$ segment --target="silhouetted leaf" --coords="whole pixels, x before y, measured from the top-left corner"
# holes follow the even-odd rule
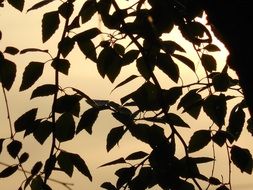
[[[75,122],[72,115],[69,113],[64,113],[57,119],[56,123],[55,134],[56,139],[60,142],[68,141],[69,140],[73,139],[75,132]]]
[[[80,10],[79,15],[81,18],[82,23],[84,23],[90,20],[92,17],[96,12],[96,1],[92,0],[87,0],[89,1],[85,1],[83,4],[82,8]]]
[[[15,173],[18,169],[18,165],[13,165],[15,166],[9,166],[0,172],[0,178],[5,178],[10,176]]]
[[[138,77],[137,75],[132,75],[130,76],[121,82],[117,85],[116,86],[112,91],[113,91],[119,87],[120,87],[130,82]]]
[[[184,112],[186,112],[194,118],[197,119],[201,110],[202,104],[202,99],[201,95],[196,92],[196,89],[192,89],[194,90],[190,90],[187,94],[183,96],[178,105],[177,109],[180,109],[182,106],[184,109],[183,113]]]
[[[54,59],[52,63],[51,64],[52,67],[56,70],[66,75],[68,75],[69,70],[70,66],[70,62],[66,59]]]
[[[161,70],[169,77],[175,82],[177,83],[179,78],[179,70],[177,65],[176,65],[171,57],[172,56],[170,56],[166,54],[160,53],[158,56],[156,66]]]
[[[164,117],[165,122],[170,124],[171,125],[179,126],[184,127],[190,128],[190,126],[186,123],[184,121],[181,117],[173,113],[169,113],[165,116],[167,117]]]
[[[44,44],[51,36],[55,33],[59,26],[60,22],[58,11],[53,11],[51,12],[46,13],[43,15],[42,24],[42,40]]]
[[[36,48],[27,48],[22,50],[21,49],[20,54],[24,54],[30,52],[37,52],[48,53],[48,50],[44,50]]]
[[[43,182],[43,180],[39,174],[38,176],[37,176],[32,180],[31,185],[31,190],[52,190],[50,186],[47,184]]]
[[[215,190],[231,190],[229,188],[224,185],[222,185]]]
[[[176,58],[187,66],[193,71],[195,72],[195,66],[193,61],[192,61],[188,58],[184,56],[177,54],[173,54],[172,56]]]
[[[42,145],[50,135],[51,134],[53,129],[53,125],[52,122],[45,120],[46,121],[42,121],[39,125],[40,126],[37,126],[33,133],[34,138]]]
[[[115,82],[114,81],[120,72],[122,65],[122,58],[117,54],[113,48],[109,47],[102,49],[98,57],[98,60],[97,67],[99,74],[104,78],[106,74],[107,76],[111,82]]]
[[[15,8],[20,11],[22,11],[24,7],[24,0],[7,0],[7,2]]]
[[[73,154],[71,155],[73,164],[75,167],[77,169],[91,181],[92,181],[92,177],[90,172],[84,160],[77,154]]]
[[[221,147],[223,146],[227,139],[227,132],[220,130],[216,132],[212,137],[213,142],[214,142]]]
[[[10,46],[6,47],[6,48],[4,52],[5,53],[12,54],[10,55],[15,55],[20,51],[16,48],[17,47]]]
[[[190,153],[195,152],[200,150],[206,146],[208,145],[208,144],[211,140],[211,132],[208,130],[199,130],[195,132],[194,133],[191,138],[189,142],[188,150]]]
[[[116,176],[117,174],[118,178],[116,185],[117,189],[120,189],[123,185],[131,180],[135,173],[135,167],[131,167],[127,168],[121,168],[116,171],[115,174]]]
[[[50,156],[45,162],[44,169],[45,178],[49,178],[49,177],[52,173],[53,169],[54,171],[55,165],[57,160],[55,154],[51,155]]]
[[[206,157],[191,157],[191,158],[196,164],[200,164],[214,161],[214,158]]]
[[[168,90],[164,90],[162,91],[163,99],[165,100],[163,100],[166,105],[172,105],[176,103],[176,102],[182,94],[182,87],[173,87]]]
[[[221,128],[224,124],[225,121],[224,120],[226,115],[227,109],[226,98],[224,94],[219,94],[221,95],[211,95],[207,97],[204,101],[203,108],[204,111],[217,126]]]
[[[83,40],[78,38],[77,41],[77,43],[80,49],[85,56],[95,62],[96,62],[97,58],[96,49],[94,43],[90,40]]]
[[[72,177],[73,171],[74,170],[74,166],[72,160],[72,154],[71,154],[67,152],[61,151],[57,158],[57,162],[60,167],[60,169],[66,173],[69,177]]]
[[[121,158],[114,160],[110,162],[104,164],[99,167],[103,167],[113,165],[119,164],[126,163],[125,159],[124,158]]]
[[[75,43],[75,41],[71,38],[67,36],[67,37],[64,38],[59,42],[58,46],[59,50],[63,56],[65,58],[71,51],[74,47]]]
[[[107,141],[106,148],[108,153],[115,145],[119,143],[120,140],[126,131],[123,126],[119,126],[121,127],[116,127],[110,130],[110,131],[107,136],[107,140],[105,141]]]
[[[208,181],[209,181],[210,184],[215,185],[220,185],[221,183],[222,182],[218,179],[214,177],[210,177]]]
[[[82,115],[80,120],[77,126],[76,133],[77,134],[84,129],[90,134],[92,134],[92,128],[94,124],[97,119],[99,112],[100,111],[96,108],[91,108],[87,110],[82,114]]]
[[[1,154],[3,146],[3,143],[5,139],[2,139],[1,137],[0,142],[0,154]]]
[[[26,67],[23,74],[22,81],[21,85],[19,90],[22,91],[27,89],[31,87],[41,76],[43,72],[44,68],[44,63],[38,62],[30,62]]]
[[[129,160],[134,160],[141,159],[147,156],[148,155],[150,154],[147,153],[142,151],[139,151],[135,152],[131,154],[124,159]]]
[[[182,52],[186,52],[181,46],[174,41],[169,41],[170,40],[166,41],[163,41],[161,42],[162,48],[166,53],[171,55],[172,54],[177,50],[178,51]]]
[[[58,90],[57,86],[56,86],[53,84],[45,84],[43,85],[42,85],[38,87],[34,90],[33,91],[31,97],[31,99],[36,97],[40,97],[47,96],[55,94]]]
[[[62,3],[58,8],[58,11],[61,16],[66,19],[67,19],[72,15],[74,8],[73,3],[67,1],[67,2]]]
[[[205,70],[209,72],[215,71],[216,69],[217,64],[215,58],[211,55],[206,54],[202,54],[201,58],[201,62]]]
[[[62,113],[67,112],[72,114],[78,117],[79,116],[80,108],[80,103],[79,101],[83,98],[79,95],[75,95],[77,94],[73,95],[65,95],[58,98],[55,103],[55,111],[59,113]]]
[[[15,159],[19,153],[22,147],[22,143],[20,141],[14,140],[9,144],[7,146],[7,150],[10,155]]]
[[[43,165],[41,161],[39,161],[35,163],[31,170],[31,175],[34,176],[38,174],[41,169]]]
[[[250,117],[247,121],[247,129],[249,133],[253,136],[253,125],[252,120]]]
[[[130,50],[124,54],[122,58],[123,58],[122,61],[122,63],[124,66],[129,64],[137,60],[138,57],[140,53],[138,50]]]
[[[232,137],[234,140],[238,140],[238,139],[240,136],[244,125],[245,119],[245,114],[243,110],[240,106],[237,105],[231,110],[229,119],[229,123],[226,130]]]
[[[26,152],[25,152],[20,156],[19,161],[21,164],[27,161],[29,157],[29,154]]]
[[[16,76],[16,66],[13,62],[6,59],[4,59],[0,54],[0,81],[5,89],[10,90],[10,89],[12,86]],[[0,53],[1,55],[1,51]]]
[[[236,166],[242,171],[240,172],[245,172],[249,174],[253,173],[252,172],[253,163],[252,162],[252,156],[249,150],[247,149],[241,148],[235,145],[233,145],[230,151],[231,155],[231,159],[235,166]]]
[[[54,1],[55,0],[43,0],[35,4],[30,8],[26,11],[29,12],[29,11],[37,9],[42,7]]]
[[[36,117],[37,111],[39,109],[35,108],[33,109],[32,109],[25,113],[16,120],[14,124],[15,130],[16,132],[20,132],[26,130],[31,124],[32,126],[34,122]]]
[[[150,78],[155,66],[153,62],[149,62],[144,59],[143,57],[139,57],[136,61],[136,66],[139,72],[142,76],[144,78],[147,80],[149,80],[149,78]]]
[[[210,52],[215,52],[220,51],[220,49],[217,45],[213,44],[209,44],[207,45],[202,49],[204,49]]]
[[[94,27],[96,28],[92,28],[78,34],[73,37],[75,41],[76,39],[77,43],[79,41],[85,41],[90,40],[94,38],[100,34],[101,34],[101,32],[98,28]]]
[[[139,108],[139,109],[143,111],[144,110],[150,111],[151,110],[159,110],[161,107],[161,102],[160,100],[161,98],[159,90],[157,87],[157,86],[150,82],[146,82],[134,92],[131,95],[131,97]]]
[[[105,182],[99,187],[101,187],[107,190],[117,190],[117,188],[109,182]]]

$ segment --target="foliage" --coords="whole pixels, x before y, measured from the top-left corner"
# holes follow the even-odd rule
[[[204,156],[194,156],[194,153],[206,148],[208,144],[215,144],[228,150],[228,168],[233,164],[243,172],[252,173],[252,156],[248,149],[240,147],[234,143],[240,138],[246,119],[246,108],[237,79],[233,79],[229,73],[229,69],[226,64],[222,71],[218,71],[216,61],[212,53],[221,50],[213,43],[211,33],[206,25],[196,19],[203,16],[203,10],[192,7],[188,9],[184,5],[187,1],[140,0],[135,3],[128,2],[128,7],[122,9],[117,0],[88,0],[84,2],[79,12],[74,12],[74,6],[78,0],[58,1],[58,9],[45,12],[42,18],[42,42],[44,43],[61,30],[61,34],[56,55],[52,56],[51,51],[32,47],[20,50],[12,46],[6,47],[4,51],[0,52],[0,76],[8,118],[10,118],[9,105],[6,94],[12,87],[16,76],[16,64],[7,58],[7,54],[14,56],[18,54],[43,53],[50,56],[50,60],[45,62],[32,61],[25,68],[19,90],[24,91],[35,85],[30,99],[52,96],[51,111],[49,116],[41,118],[37,116],[38,108],[33,108],[16,119],[13,127],[10,120],[10,137],[0,139],[0,153],[5,150],[13,157],[15,164],[11,164],[0,172],[0,178],[5,178],[12,175],[20,169],[24,173],[25,179],[20,185],[19,189],[26,189],[29,185],[32,190],[43,189],[51,189],[48,182],[53,172],[60,171],[71,177],[75,168],[92,182],[92,175],[86,162],[79,154],[66,151],[59,146],[76,138],[83,129],[92,136],[94,124],[102,111],[109,111],[114,119],[119,122],[120,126],[113,126],[107,136],[106,149],[109,153],[123,139],[127,133],[142,142],[147,144],[151,147],[151,152],[138,151],[104,164],[99,167],[107,167],[117,165],[122,166],[114,172],[117,177],[116,183],[108,182],[101,183],[101,188],[109,190],[126,189],[137,190],[144,190],[159,185],[161,189],[185,190],[204,189],[204,185],[208,188],[213,185],[217,190],[224,189],[231,189],[230,176],[227,182],[214,175],[216,158],[214,148],[212,157]],[[95,63],[99,74],[102,78],[106,77],[113,83],[121,72],[122,68],[134,63],[140,75],[131,75],[115,86],[114,91],[141,77],[144,82],[134,91],[125,96],[120,98],[120,102],[93,99],[80,90],[73,87],[64,88],[59,83],[60,74],[68,75],[72,63],[68,59],[68,55],[76,46],[89,59]],[[51,138],[52,144],[47,160],[43,162],[39,160],[27,171],[23,169],[23,164],[33,156],[23,151],[23,142],[27,136],[33,136],[42,146],[47,138]],[[178,28],[184,38],[191,43],[205,72],[205,77],[200,80],[195,68],[197,63],[189,58],[186,50],[178,42],[162,38],[162,35],[172,32],[173,28]],[[179,131],[193,127],[183,119],[181,111],[195,119],[199,119],[201,114],[206,114],[212,124],[202,129],[195,129],[188,143]],[[51,69],[55,71],[55,84],[44,84],[36,87],[36,83],[45,73],[43,68],[50,63]],[[186,84],[180,71],[180,64],[185,64],[189,72],[195,73],[197,80],[193,83]],[[104,26],[100,28],[92,27],[82,31],[81,26],[90,26],[86,23],[96,16],[100,17]],[[54,0],[44,0],[35,2],[26,12],[36,11],[51,4]],[[24,0],[1,0],[1,7],[8,3],[18,10],[23,12]],[[172,84],[169,89],[163,88],[157,76],[157,69],[167,76],[168,80]],[[208,164],[213,162],[213,169],[211,174],[205,174],[199,169],[199,164]],[[85,103],[90,107],[81,114],[80,103]],[[236,103],[232,109],[228,109],[228,103],[232,98]],[[16,137],[20,133],[24,133],[24,138],[21,142]],[[179,155],[178,150],[182,145],[184,149],[184,155]],[[252,135],[252,125],[248,119],[248,130]],[[0,30],[0,41],[3,34]],[[59,27],[63,22],[64,28]],[[234,96],[235,92],[241,96]]]

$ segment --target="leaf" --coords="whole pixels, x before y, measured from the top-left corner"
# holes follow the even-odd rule
[[[51,64],[52,67],[56,70],[62,73],[63,74],[68,75],[69,70],[70,66],[70,62],[66,59],[54,59],[52,63]]]
[[[56,123],[55,134],[56,139],[60,142],[64,142],[73,139],[75,132],[75,122],[72,115],[69,113],[64,113],[57,119]]]
[[[151,76],[154,69],[154,63],[150,61],[151,62],[146,61],[143,57],[139,57],[136,61],[136,66],[138,70],[138,71],[142,76],[144,79],[149,80]]]
[[[35,163],[31,171],[31,175],[34,176],[38,174],[41,169],[43,165],[41,161],[39,161]]]
[[[209,72],[215,71],[216,69],[217,64],[215,58],[213,56],[206,54],[202,54],[201,58],[201,62],[205,70]]]
[[[117,188],[109,182],[105,182],[99,187],[101,187],[107,190],[117,190]]]
[[[245,114],[243,110],[240,106],[236,105],[232,110],[230,113],[229,122],[229,123],[226,130],[232,137],[233,139],[237,141],[238,140],[240,136],[244,125],[245,119]]]
[[[196,92],[196,89],[192,89],[194,90],[190,90],[187,94],[182,97],[178,105],[177,109],[180,109],[182,106],[184,109],[183,113],[184,112],[186,112],[194,118],[197,119],[201,110],[202,104],[202,99],[201,95]]]
[[[1,137],[0,142],[0,154],[1,154],[3,146],[3,143],[5,139],[2,139]]]
[[[235,145],[233,145],[230,151],[231,157],[231,159],[235,166],[236,166],[242,171],[240,172],[245,172],[249,174],[253,173],[252,172],[252,166],[253,168],[252,160],[252,156],[248,149],[241,148]]]
[[[16,66],[14,62],[13,64],[13,62],[6,59],[0,57],[0,81],[5,89],[10,90],[10,89],[12,86],[16,76]]]
[[[92,128],[94,124],[97,119],[99,112],[100,111],[96,108],[91,108],[87,110],[82,114],[82,115],[80,120],[77,126],[76,133],[77,134],[84,129],[90,134],[92,134]]]
[[[24,73],[23,72],[22,82],[19,90],[22,91],[23,91],[31,87],[41,76],[43,72],[44,68],[44,63],[38,62],[30,62],[26,67]]]
[[[176,50],[182,52],[186,52],[180,45],[173,41],[166,40],[168,41],[163,41],[161,42],[162,48],[166,53],[170,55],[173,54]]]
[[[138,77],[140,77],[136,75],[132,75],[130,76],[123,81],[121,82],[117,85],[116,86],[111,92],[112,92],[116,89],[130,82]]]
[[[221,147],[225,144],[227,137],[227,132],[220,130],[216,132],[212,137],[213,142],[214,142]]]
[[[15,159],[19,153],[22,147],[22,143],[20,141],[14,140],[9,144],[7,146],[7,150],[8,152],[12,157],[13,158]]]
[[[211,120],[219,127],[221,128],[224,125],[225,121],[224,121],[226,114],[227,109],[226,98],[224,94],[220,94],[219,96],[215,95],[210,95],[204,100],[203,107],[204,112],[208,115]]]
[[[65,95],[58,98],[55,103],[55,111],[58,113],[62,113],[67,112],[72,114],[78,117],[79,116],[80,108],[80,103],[79,101],[83,98],[79,95],[73,94],[75,95]]]
[[[67,152],[61,151],[57,158],[58,165],[59,165],[61,170],[65,172],[69,177],[72,177],[73,172],[74,168],[74,166],[72,160],[72,154],[71,154]]]
[[[193,71],[195,72],[195,66],[193,61],[192,61],[188,58],[184,56],[177,54],[173,54],[172,56],[176,58],[187,66]]]
[[[228,90],[228,89],[231,85],[231,82],[232,80],[227,73],[219,73],[215,75],[212,80],[213,84],[215,90],[218,91],[224,92]]]
[[[214,177],[210,177],[208,181],[209,181],[210,184],[215,185],[220,185],[221,183],[222,182],[218,179]]]
[[[94,27],[95,28],[92,28],[80,33],[73,37],[73,39],[77,41],[77,42],[80,41],[85,41],[90,40],[94,38],[100,34],[101,34],[101,32],[98,28]]]
[[[67,36],[67,37],[64,38],[59,42],[58,47],[59,51],[60,51],[64,58],[69,54],[74,47],[75,43],[75,41],[71,38]]]
[[[105,48],[100,52],[100,53],[98,57],[97,67],[99,74],[104,78],[106,74],[107,76],[112,83],[113,83],[116,78],[119,74],[122,66],[122,58],[117,54],[113,48],[109,47]]]
[[[219,47],[217,45],[213,44],[209,44],[207,45],[202,49],[204,49],[210,52],[214,52],[221,51]]]
[[[55,33],[59,26],[60,22],[58,11],[53,11],[51,12],[46,13],[43,15],[42,24],[42,39],[43,43],[44,43],[51,38],[51,36]]]
[[[37,126],[33,133],[34,138],[42,145],[50,135],[51,134],[53,130],[53,126],[52,122],[45,120],[46,121],[42,121],[39,125],[40,126]]]
[[[173,87],[168,90],[163,90],[162,92],[164,104],[169,105],[167,106],[175,104],[176,102],[182,94],[182,87]]]
[[[30,8],[26,11],[28,12],[32,10],[38,9],[54,1],[55,0],[43,0],[35,4]]]
[[[211,140],[211,132],[208,130],[199,130],[195,132],[194,133],[191,138],[189,142],[189,144],[188,149],[189,153],[195,152],[200,150],[206,146],[208,145],[208,144]]]
[[[16,48],[17,47],[10,46],[6,47],[6,48],[4,52],[5,53],[12,54],[10,55],[15,55],[20,51]]]
[[[10,176],[15,173],[18,169],[18,165],[13,165],[15,166],[9,166],[0,172],[0,178],[5,178]]]
[[[61,16],[66,19],[70,18],[71,14],[72,15],[74,8],[73,3],[67,1],[67,2],[62,3],[58,8],[58,11]]]
[[[124,163],[126,163],[125,159],[121,157],[121,158],[114,160],[110,162],[104,164],[98,167],[102,167],[114,165]]]
[[[116,176],[117,174],[118,178],[116,185],[117,189],[120,189],[123,185],[127,183],[131,180],[135,173],[135,167],[131,166],[133,167],[125,168],[121,168],[116,171],[115,174]]]
[[[190,158],[197,164],[200,164],[214,161],[214,158],[206,157],[195,157],[193,158],[194,157]]]
[[[46,84],[42,85],[38,87],[34,90],[33,91],[31,96],[31,100],[32,99],[36,97],[40,97],[47,96],[55,94],[58,90],[57,86],[56,86],[53,84]]]
[[[49,157],[45,162],[44,168],[44,172],[45,178],[46,178],[48,179],[50,175],[51,175],[53,170],[54,170],[56,162],[57,161],[56,158],[55,154],[51,155]]]
[[[110,132],[108,133],[106,141],[107,141],[106,148],[108,153],[116,144],[118,144],[120,140],[125,133],[126,131],[123,126],[119,126],[121,127],[116,127],[110,130]]]
[[[24,0],[7,0],[8,3],[12,6],[18,10],[22,12],[22,11],[24,7]]]
[[[133,62],[136,61],[140,53],[140,51],[138,50],[131,50],[129,51],[124,54],[122,58],[123,58],[122,62],[123,66],[128,65]]]
[[[164,119],[165,119],[165,122],[170,124],[171,125],[179,126],[184,127],[190,128],[190,126],[186,123],[184,121],[181,117],[173,113],[168,113]]]
[[[31,124],[32,126],[36,118],[37,110],[39,109],[35,108],[33,109],[32,109],[25,113],[21,116],[15,121],[14,126],[16,132],[20,132],[26,130]]]
[[[215,190],[231,190],[229,188],[224,185],[222,185],[220,186]]]
[[[36,48],[27,48],[22,50],[21,49],[20,54],[24,54],[30,52],[37,52],[48,53],[48,50],[44,50]]]
[[[91,19],[92,17],[96,12],[96,1],[94,0],[89,0],[85,1],[85,2],[80,10],[79,15],[81,18],[82,24],[83,24]]]
[[[26,152],[22,154],[19,159],[19,162],[22,164],[28,160],[29,156],[30,155]]]
[[[171,57],[172,56],[170,56],[166,54],[160,53],[158,56],[156,66],[161,70],[176,83],[178,82],[179,76],[179,71],[178,67],[174,62]]]
[[[78,38],[77,43],[82,53],[88,58],[95,62],[97,61],[97,57],[96,50],[94,43],[90,40],[85,40],[79,39]]]
[[[38,176],[37,176],[32,180],[31,185],[31,190],[52,190],[47,184],[43,182],[43,180],[39,174]]]
[[[150,154],[145,153],[147,152],[140,151],[136,151],[138,152],[135,152],[131,154],[124,159],[129,160],[134,160],[141,159],[149,155]]]
[[[92,181],[92,177],[90,172],[84,160],[77,154],[72,154],[72,160],[73,164],[75,167],[77,169],[91,181]]]

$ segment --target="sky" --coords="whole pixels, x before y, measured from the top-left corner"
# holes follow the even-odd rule
[[[120,157],[124,157],[137,150],[144,150],[149,151],[149,147],[140,143],[129,135],[120,141],[119,148],[116,147],[107,154],[105,145],[106,143],[106,136],[111,128],[121,125],[111,117],[110,112],[101,113],[95,124],[92,137],[83,131],[73,141],[65,143],[62,147],[67,150],[80,154],[85,160],[90,169],[94,179],[91,184],[86,178],[76,171],[71,179],[59,173],[52,176],[52,178],[66,182],[73,183],[72,190],[78,190],[82,189],[91,190],[99,189],[99,186],[105,181],[114,181],[115,177],[113,174],[116,168],[111,167],[99,168],[100,165]],[[53,3],[51,6],[37,11],[32,11],[28,13],[21,13],[6,4],[6,8],[0,9],[0,29],[3,34],[2,40],[0,42],[0,50],[3,52],[6,46],[14,46],[20,49],[35,47],[43,49],[49,49],[54,55],[57,48],[57,42],[61,31],[61,27],[57,31],[54,37],[44,44],[42,43],[41,32],[41,19],[46,10],[53,10],[57,7],[58,3]],[[108,79],[102,79],[97,72],[96,65],[85,58],[78,48],[74,48],[76,49],[67,57],[71,62],[70,72],[68,77],[60,75],[60,82],[62,86],[72,86],[78,88],[96,99],[107,99],[117,101],[123,96],[137,88],[143,81],[141,79],[115,91],[111,95],[111,90],[121,81],[131,74],[137,73],[134,65],[123,69],[120,75],[112,85]],[[47,116],[50,110],[51,98],[38,98],[30,101],[30,96],[33,89],[37,86],[47,83],[53,83],[54,79],[53,70],[48,67],[43,76],[36,83],[32,88],[24,92],[19,92],[19,87],[21,82],[22,74],[26,65],[31,61],[46,61],[50,57],[37,53],[33,53],[28,55],[5,56],[16,63],[17,67],[17,74],[15,82],[11,90],[7,93],[10,109],[12,122],[25,112],[34,107],[39,107],[39,116]],[[23,166],[28,169],[38,160],[45,160],[49,153],[50,139],[47,140],[43,146],[34,141],[33,137],[27,137],[23,143],[24,151],[30,152],[30,160]],[[245,190],[249,189],[249,185],[253,185],[251,182],[252,176],[245,174],[241,174],[237,168],[233,167],[233,172],[232,181],[235,190]],[[0,91],[0,138],[9,136],[8,123],[4,102],[3,93]],[[21,172],[16,172],[13,176],[6,179],[0,179],[0,189],[17,189],[24,176]],[[217,175],[223,170],[227,171],[227,158],[224,149],[217,148],[217,158],[219,158]],[[204,116],[197,121],[185,115],[183,115],[191,125],[199,129],[211,125],[211,121]],[[222,45],[217,40],[216,42],[223,51],[213,54],[218,61],[219,71],[225,63],[227,52]],[[176,30],[171,34],[163,37],[170,40],[177,39],[179,44],[183,43],[185,47],[191,49],[191,45],[184,41]],[[253,140],[251,136],[245,132],[242,139],[237,144],[243,147],[253,148],[249,145]],[[184,81],[190,82],[196,80],[193,74],[185,67],[181,67],[180,71],[183,73]],[[4,150],[0,157],[0,163],[12,164],[16,162]],[[166,77],[158,71],[156,71],[163,86],[168,88],[171,84]],[[88,28],[93,25],[97,26],[99,18],[95,18],[92,22],[90,22],[85,26]],[[30,0],[26,0],[25,11],[35,2]],[[65,189],[57,183],[50,182],[51,186],[60,189]],[[191,131],[182,130],[186,139],[190,137]],[[196,60],[196,54],[189,49],[189,57]],[[203,154],[211,155],[211,149],[206,149],[199,153]],[[83,1],[77,1],[76,8],[77,11]],[[201,76],[202,69],[199,64],[197,70]],[[210,172],[210,168],[200,168],[206,172]],[[16,137],[22,140],[22,133]],[[83,105],[82,110],[87,109],[87,105]],[[0,164],[0,170],[6,167]]]

